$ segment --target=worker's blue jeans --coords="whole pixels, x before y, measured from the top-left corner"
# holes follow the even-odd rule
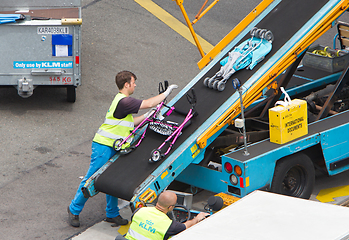
[[[81,182],[75,196],[70,205],[70,209],[71,213],[75,215],[79,215],[88,199],[83,196],[81,189],[84,185],[87,180],[99,169],[116,153],[114,149],[105,145],[100,144],[92,141],[92,150],[90,166],[85,176]],[[106,194],[106,199],[107,203],[106,208],[106,216],[109,218],[113,218],[119,215],[118,198]]]

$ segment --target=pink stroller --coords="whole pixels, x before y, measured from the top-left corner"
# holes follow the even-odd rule
[[[168,136],[164,142],[156,149],[151,152],[151,156],[148,162],[154,162],[158,161],[169,153],[177,139],[181,134],[183,129],[190,124],[190,119],[197,114],[195,108],[196,102],[196,98],[195,94],[194,89],[191,89],[191,95],[187,93],[186,95],[188,102],[192,105],[188,113],[184,113],[174,108],[174,106],[167,106],[164,101],[158,104],[157,107],[152,110],[151,114],[140,123],[127,137],[123,139],[122,138],[114,140],[113,148],[118,152],[122,154],[127,154],[139,146],[144,138],[148,128],[162,135]],[[180,114],[185,116],[183,122],[179,124],[178,122],[172,121],[161,115],[161,110],[164,106],[169,109],[166,113],[166,116],[170,116],[173,111]],[[127,140],[137,133],[137,131],[144,127],[145,127],[137,143],[125,149],[121,149],[122,145],[127,142]],[[165,89],[160,81],[159,86],[159,93],[163,92],[167,89],[168,85],[168,81],[165,81]],[[161,150],[169,141],[170,145],[167,149],[163,155],[161,152]]]

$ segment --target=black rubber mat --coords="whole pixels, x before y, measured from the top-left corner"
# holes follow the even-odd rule
[[[160,165],[163,160],[157,163],[148,163],[151,151],[161,145],[165,138],[158,134],[148,130],[146,137],[140,146],[133,152],[128,155],[121,156],[96,179],[95,184],[96,189],[107,194],[127,200],[131,199],[136,188]],[[284,0],[256,26],[260,28],[271,30],[274,35],[273,49],[262,62],[257,65],[252,71],[248,70],[241,70],[232,75],[243,83],[253,75],[263,63],[271,57],[279,49],[323,6],[327,3],[327,0]],[[218,62],[201,80],[196,83],[194,87],[197,97],[197,103],[196,108],[199,115],[192,119],[192,123],[183,133],[178,139],[174,147],[178,147],[182,142],[204,123],[235,91],[231,84],[231,81],[228,82],[224,91],[220,92],[208,88],[203,85],[203,80],[207,77],[211,77],[221,68]],[[175,105],[176,108],[182,109],[189,109],[189,105],[187,101],[186,97],[182,97]],[[241,42],[249,38],[249,33]]]

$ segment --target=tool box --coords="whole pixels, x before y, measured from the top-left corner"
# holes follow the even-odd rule
[[[320,45],[315,45],[314,47],[310,47],[307,51],[303,59],[303,65],[306,66],[325,71],[332,73],[338,72],[343,70],[348,66],[349,62],[349,53],[346,51],[341,50],[337,51],[325,47]]]
[[[1,60],[0,69],[0,87],[5,87],[12,86],[18,89],[18,95],[25,98],[31,96],[35,88],[41,86],[63,87],[67,89],[67,100],[74,103],[76,99],[76,87],[81,85],[81,66],[80,62],[81,50],[81,26],[82,22],[81,13],[81,0],[63,0],[59,1],[49,0],[35,0],[31,1],[19,0],[14,1],[6,0],[0,0],[0,41],[2,45],[0,49],[0,56]],[[12,15],[21,15],[17,20],[9,21],[3,20]]]

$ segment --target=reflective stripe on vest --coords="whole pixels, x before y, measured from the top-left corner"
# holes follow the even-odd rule
[[[132,238],[128,238],[128,239],[137,240],[152,240],[154,239],[150,239],[146,237],[145,237],[137,232],[133,230],[130,228],[129,227],[128,233],[131,237],[132,235]]]
[[[120,120],[106,119],[105,118],[104,124],[113,125],[118,125],[132,128],[134,127],[134,123],[133,122],[129,122]]]
[[[163,240],[167,231],[172,223],[172,221],[167,215],[153,207],[143,207],[136,212],[133,217],[130,227],[126,236],[125,237],[126,239],[135,240],[144,240],[148,239],[155,240]],[[139,237],[141,234],[142,238]]]
[[[115,97],[106,115],[104,123],[100,127],[95,136],[93,140],[94,141],[101,144],[112,147],[115,140],[120,138],[124,139],[129,135],[134,128],[134,122],[132,114],[128,114],[125,118],[121,119],[114,118],[113,114],[114,114],[116,108],[120,100],[127,96],[119,92]],[[122,147],[123,149],[129,146],[133,139],[132,135]]]
[[[100,129],[98,129],[97,132],[99,135],[112,139],[113,139],[117,140],[115,139],[125,138],[122,136],[113,134],[109,132],[104,131]],[[131,143],[133,138],[128,138],[126,142]]]

